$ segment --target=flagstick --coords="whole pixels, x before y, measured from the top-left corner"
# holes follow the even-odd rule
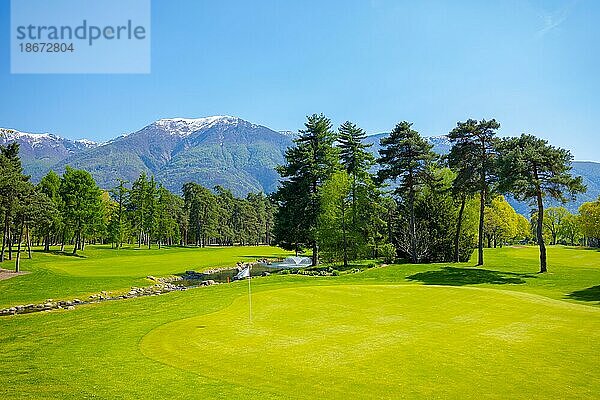
[[[250,270],[250,266],[248,272],[249,273],[248,278],[248,286],[249,304],[249,322],[252,323],[252,308],[251,291],[251,287],[250,280],[251,282]]]

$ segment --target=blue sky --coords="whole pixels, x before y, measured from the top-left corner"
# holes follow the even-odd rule
[[[243,1],[153,0],[152,5],[152,73],[144,75],[10,75],[9,55],[9,1],[0,0],[0,103],[0,126],[32,132],[53,132],[66,137],[104,140],[138,129],[159,118],[231,114],[279,130],[298,130],[308,114],[323,112],[337,124],[350,119],[372,133],[389,131],[397,121],[408,120],[424,135],[446,134],[458,121],[470,118],[497,118],[502,124],[501,135],[532,133],[572,150],[578,160],[600,160],[600,2],[592,0],[438,1],[367,0],[361,1]]]

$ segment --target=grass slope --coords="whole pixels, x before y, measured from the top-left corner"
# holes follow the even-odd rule
[[[239,261],[251,261],[265,257],[284,257],[289,253],[277,248],[264,246],[233,247],[186,248],[139,249],[132,247],[115,250],[107,246],[87,246],[85,252],[81,252],[80,258],[64,254],[35,252],[31,260],[23,259],[22,270],[32,272],[28,275],[0,282],[0,307],[4,306],[40,302],[50,298],[55,300],[87,295],[101,291],[122,290],[128,289],[132,286],[146,286],[152,283],[144,278],[149,275],[160,276],[182,273],[188,270],[202,271],[214,267],[232,266]],[[6,261],[1,267],[9,268],[13,265]]]
[[[271,276],[252,280],[254,316],[253,325],[247,324],[247,286],[245,282],[216,286],[165,295],[83,306],[71,311],[61,311],[0,318],[0,399],[80,398],[139,399],[150,398],[374,398],[593,398],[600,390],[598,371],[600,348],[600,297],[596,288],[600,283],[600,251],[551,247],[549,255],[551,273],[537,276],[537,253],[535,248],[488,249],[485,269],[470,268],[463,265],[396,265],[338,277]],[[90,250],[87,259],[55,259],[74,264],[58,267],[56,263],[31,269],[33,273],[4,281],[1,296],[6,288],[44,271],[72,279],[70,288],[64,287],[63,294],[82,289],[78,281],[138,278],[159,271],[182,271],[179,257],[194,259],[195,250],[176,256],[176,250],[149,271],[142,266],[118,269],[119,260],[104,256],[111,251],[100,248],[95,256]],[[110,264],[127,276],[103,276],[98,270]],[[42,292],[28,283],[20,287],[36,296]],[[140,257],[145,253],[131,250],[132,257]],[[242,248],[236,257],[249,254]],[[58,283],[48,277],[49,286]]]

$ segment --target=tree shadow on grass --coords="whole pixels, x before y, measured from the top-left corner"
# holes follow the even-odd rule
[[[71,257],[80,258],[86,258],[86,257],[80,254],[74,254],[70,251],[66,251],[54,250],[46,251],[37,249],[33,251],[37,253],[42,253],[55,255]]]
[[[457,286],[481,284],[522,284],[526,283],[525,278],[536,278],[535,275],[523,273],[515,273],[473,268],[442,267],[440,270],[435,270],[422,272],[406,277],[407,280],[421,282],[426,285],[440,285]]]
[[[595,286],[573,292],[567,295],[567,299],[568,298],[576,300],[592,302],[596,302],[596,301],[600,302],[600,284]]]

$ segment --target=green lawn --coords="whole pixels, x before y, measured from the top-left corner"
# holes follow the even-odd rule
[[[118,398],[263,398],[501,398],[595,398],[600,390],[600,251],[553,247],[549,249],[549,274],[537,275],[536,248],[510,248],[486,250],[486,268],[473,268],[466,265],[395,265],[337,277],[271,276],[252,280],[253,322],[249,323],[246,281],[163,295],[89,305],[67,310],[0,318],[0,398]],[[56,264],[31,264],[32,273],[2,282],[2,296],[13,284],[37,297],[43,290],[25,279],[45,273],[48,284],[56,284],[56,277],[73,279],[60,290],[63,294],[84,290],[77,282],[93,279],[100,283],[137,281],[144,275],[179,272],[192,267],[179,265],[191,261],[204,250],[193,249],[147,252],[131,250],[128,267],[119,267],[121,259],[106,255],[111,250],[91,248],[85,259],[56,258]],[[231,257],[250,255],[246,249],[228,249]],[[124,274],[115,277],[97,270],[105,267]],[[133,259],[143,256],[151,272]]]
[[[34,252],[32,259],[23,259],[22,270],[32,273],[0,282],[0,307],[35,302],[40,302],[50,298],[55,300],[87,295],[101,291],[116,291],[128,289],[132,286],[146,286],[151,284],[145,276],[162,276],[182,273],[188,270],[202,271],[213,267],[234,266],[237,261],[253,261],[259,258],[270,257],[284,257],[289,253],[275,247],[260,246],[237,247],[183,248],[178,247],[147,250],[130,247],[116,250],[106,246],[87,246],[85,251],[77,257],[67,254]],[[13,268],[13,264],[7,261],[0,265],[6,269]]]

